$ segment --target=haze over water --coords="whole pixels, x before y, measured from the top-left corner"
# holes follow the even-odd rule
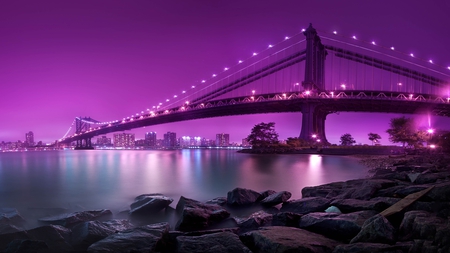
[[[0,153],[0,207],[13,207],[24,213],[31,208],[65,208],[72,210],[110,209],[115,213],[127,209],[137,195],[151,193],[160,193],[173,198],[172,208],[176,206],[180,196],[205,201],[217,197],[226,197],[227,192],[237,187],[249,188],[258,191],[272,190],[279,191],[286,190],[292,193],[292,199],[301,199],[301,189],[306,186],[311,186],[366,177],[367,169],[354,158],[350,157],[311,155],[255,155],[238,153],[234,150],[212,149],[168,150],[157,150],[126,150],[64,151]]]

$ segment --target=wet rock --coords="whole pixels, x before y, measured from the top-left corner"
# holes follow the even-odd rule
[[[373,197],[374,197],[377,191],[381,189],[388,188],[397,185],[397,183],[391,180],[381,179],[369,179],[371,180],[367,180],[351,194],[350,198],[364,200],[368,200]]]
[[[334,206],[332,206],[328,207],[325,211],[327,213],[336,213],[341,214],[342,212],[338,207]]]
[[[383,201],[365,200],[351,199],[338,199],[331,202],[331,205],[335,206],[344,213],[357,212],[357,211],[368,210],[374,210],[380,212],[389,207],[389,206],[391,206]]]
[[[299,214],[305,214],[313,212],[320,212],[325,210],[329,205],[331,201],[332,200],[320,197],[312,197],[308,198],[304,198],[299,200],[294,200],[283,203],[282,207],[281,207],[280,211],[285,212],[291,212]]]
[[[280,191],[282,192],[275,193],[268,196],[261,200],[260,203],[265,206],[274,206],[283,203],[287,201],[291,198],[292,194],[290,192],[286,191]]]
[[[216,204],[221,206],[225,206],[227,203],[227,198],[225,197],[219,197],[215,198],[211,200],[206,201],[205,203],[208,204]]]
[[[275,194],[277,192],[273,190],[267,190],[263,192],[260,192],[261,196],[259,197],[257,201],[259,202],[260,201],[266,198],[271,195]]]
[[[219,253],[234,252],[251,253],[251,251],[242,243],[237,235],[233,233],[229,232],[222,232],[218,233],[210,234],[198,236],[178,236],[176,240],[177,240],[177,252],[192,252]]]
[[[201,203],[201,202],[183,197],[181,196],[176,208],[177,212],[181,212],[181,219],[177,222],[176,227],[177,230],[186,231],[200,230],[206,228],[211,225],[218,222],[223,220],[229,217],[230,213],[222,207],[218,205]]]
[[[352,239],[350,243],[365,242],[375,243],[394,244],[395,242],[395,229],[386,218],[378,214],[369,219],[365,221],[359,233]]]
[[[399,229],[399,235],[404,239],[417,239],[432,240],[435,238],[436,232],[441,227],[446,225],[447,220],[437,217],[434,215],[425,211],[410,211],[405,213],[405,214]]]
[[[411,248],[408,252],[409,253],[437,253],[438,251],[438,247],[437,245],[433,245],[433,243],[432,241],[422,240],[414,240],[414,242]]]
[[[15,226],[20,227],[25,223],[25,220],[15,208],[0,208],[0,225],[11,225]]]
[[[12,233],[17,232],[23,230],[23,229],[13,225],[7,224],[0,224],[0,234]]]
[[[248,248],[254,252],[275,252],[279,253],[286,252],[315,252],[313,253],[331,252],[340,243],[336,241],[314,233],[299,228],[274,226],[275,227],[266,227],[240,235],[240,238]]]
[[[415,182],[417,184],[424,184],[435,183],[439,180],[441,180],[445,179],[450,180],[450,172],[448,171],[443,171],[445,172],[431,173],[426,173],[420,174],[417,178]]]
[[[347,214],[329,213],[310,213],[303,216],[300,221],[299,226],[300,228],[308,230],[315,233],[321,234],[329,238],[343,241],[348,242],[360,232],[362,226],[366,220],[372,217],[378,213],[374,211],[360,211],[356,212]]]
[[[343,189],[347,186],[345,182],[333,182],[335,183],[330,183],[328,184],[310,187],[304,187],[302,190],[302,197],[305,198],[312,197],[316,197],[331,198],[337,196],[342,193]]]
[[[241,230],[242,232],[246,232],[250,230],[254,230],[260,227],[264,226],[268,226],[272,224],[273,217],[272,214],[269,214],[263,211],[259,211],[257,212],[252,214],[247,218],[243,219],[235,217],[236,218],[234,218],[238,226]]]
[[[298,214],[290,212],[278,212],[280,213],[273,214],[272,222],[272,226],[283,226],[294,227],[298,227],[300,220],[302,216],[301,214]]]
[[[238,206],[249,205],[256,203],[261,197],[261,194],[255,191],[249,189],[241,188],[236,188],[227,193],[227,204],[234,206]]]
[[[69,228],[74,226],[80,223],[88,221],[107,219],[111,217],[112,215],[111,211],[106,209],[100,209],[102,210],[84,211],[58,215],[39,219],[39,221],[44,223],[64,226]]]
[[[88,247],[87,252],[154,252],[159,251],[164,246],[164,242],[163,238],[168,235],[169,227],[168,223],[158,223],[134,228],[113,234],[95,243]]]
[[[30,252],[31,253],[46,252],[48,251],[48,247],[46,243],[42,241],[34,240],[15,240],[8,244],[8,245],[4,252],[5,253],[26,253]]]
[[[450,181],[447,181],[445,182],[434,184],[435,187],[429,192],[425,195],[435,201],[450,202]]]
[[[173,199],[160,194],[142,194],[144,195],[137,196],[134,201],[130,206],[131,210],[128,212],[132,215],[137,214],[141,215],[144,214],[151,214],[156,213],[160,211],[170,205],[173,201]]]
[[[381,253],[400,253],[409,252],[410,245],[393,245],[377,243],[355,243],[353,244],[339,245],[331,252],[336,253],[355,253],[360,252]]]

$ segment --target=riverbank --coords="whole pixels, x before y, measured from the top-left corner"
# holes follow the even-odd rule
[[[335,155],[341,156],[356,155],[383,155],[404,154],[404,148],[396,146],[371,146],[363,145],[361,146],[353,146],[349,147],[341,146],[317,147],[303,148],[294,148],[287,146],[281,146],[264,148],[252,149],[243,149],[236,152],[242,153],[257,154],[312,154]]]
[[[291,193],[284,191],[276,192],[269,190],[262,192],[239,188],[231,190],[225,196],[202,202],[184,197],[179,198],[175,209],[169,206],[174,200],[160,194],[149,194],[137,196],[129,209],[115,215],[108,210],[97,210],[69,213],[64,210],[49,209],[36,211],[47,215],[37,218],[42,226],[27,230],[20,229],[26,222],[14,208],[0,208],[0,251],[7,252],[27,251],[44,252],[198,252],[389,252],[450,252],[450,161],[448,156],[432,154],[424,156],[358,156],[361,162],[372,169],[373,176],[366,178],[302,188],[302,199],[291,199]],[[393,213],[386,214],[385,210],[424,190],[428,192],[406,205],[402,205]]]

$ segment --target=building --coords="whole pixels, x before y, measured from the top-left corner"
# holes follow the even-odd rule
[[[154,148],[157,146],[157,139],[156,132],[147,132],[145,135],[145,146],[149,147]]]
[[[216,134],[216,146],[221,147],[225,147],[229,146],[229,134],[226,134],[222,133],[220,134]]]
[[[166,148],[175,148],[177,145],[176,133],[174,132],[167,132],[164,136],[163,146]]]
[[[133,148],[135,145],[135,134],[121,133],[117,134],[114,134],[114,147],[120,147],[129,148]]]
[[[245,139],[242,139],[242,145],[243,147],[247,147],[251,146],[250,143],[249,143],[247,138],[243,138]]]
[[[110,137],[109,139],[106,135],[104,136],[100,136],[102,137],[97,138],[96,143],[97,146],[112,146],[112,142]]]
[[[181,147],[196,147],[201,146],[201,137],[197,137],[183,136],[184,137],[180,137],[178,142]]]
[[[34,140],[34,135],[32,131],[31,131],[25,134],[25,146],[33,146],[35,145]]]

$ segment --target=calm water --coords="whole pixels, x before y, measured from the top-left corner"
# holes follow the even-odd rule
[[[222,196],[226,196],[228,191],[238,187],[250,188],[260,192],[269,189],[277,191],[286,190],[293,194],[292,199],[301,198],[301,189],[306,186],[312,186],[337,181],[361,178],[367,176],[367,169],[360,165],[356,159],[349,157],[310,155],[254,155],[237,153],[233,150],[198,150],[148,151],[116,151],[112,150],[0,153],[0,207],[14,207],[23,210],[29,208],[53,207],[94,209],[105,208],[115,211],[127,209],[137,195],[148,193],[162,193],[175,199],[171,206],[175,207],[180,195],[203,201]]]

